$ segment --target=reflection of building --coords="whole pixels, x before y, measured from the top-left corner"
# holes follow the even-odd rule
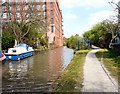
[[[8,64],[9,73],[11,74],[11,79],[12,77],[17,78],[22,77],[26,76],[26,75],[33,66],[33,62],[34,58],[32,57],[22,60],[22,62],[15,61],[9,62],[11,61],[6,61],[6,64]]]
[[[42,9],[43,14],[47,20],[47,21],[49,25],[48,31],[47,34],[49,41],[50,44],[55,44],[55,47],[58,47],[63,46],[63,36],[62,21],[62,10],[61,12],[60,7],[59,0],[53,0],[50,2],[50,0],[49,1],[49,2],[48,2],[44,0],[42,1],[44,2],[39,2],[43,0],[34,0],[34,2],[29,3],[32,4],[33,9],[35,9],[38,11],[36,12],[41,12]],[[27,13],[26,9],[28,9],[28,3],[25,2],[25,0],[2,0],[2,7],[3,5],[2,9],[3,15],[2,17],[3,21],[9,21],[13,20],[12,21],[16,20],[20,21],[24,20],[26,16],[26,11]]]

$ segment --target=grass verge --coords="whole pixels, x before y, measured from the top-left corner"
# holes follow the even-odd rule
[[[71,62],[66,69],[65,69],[60,77],[60,79],[55,83],[57,83],[55,87],[55,92],[77,92],[81,91],[83,80],[83,68],[85,60],[85,58],[86,54],[91,50],[79,50],[81,51],[76,51],[75,55],[74,56],[74,57]]]
[[[104,49],[96,53],[96,55],[100,61],[102,56],[103,56],[103,63],[107,69],[110,73],[111,76],[115,78],[118,82],[119,86],[120,85],[120,81],[118,81],[120,78],[120,58],[117,53],[111,50]]]

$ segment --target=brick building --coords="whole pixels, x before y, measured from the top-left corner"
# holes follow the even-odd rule
[[[48,22],[50,22],[50,30],[47,35],[48,35],[49,39],[49,43],[53,43],[57,46],[56,47],[62,46],[63,44],[63,36],[62,21],[62,11],[60,10],[60,6],[58,1],[54,0],[52,1],[54,2],[46,2],[45,6],[46,4],[46,15],[48,18]]]
[[[59,0],[50,0],[52,1],[48,0],[47,1],[45,0],[34,0],[34,1],[30,3],[34,6],[32,7],[38,11],[36,12],[41,12],[42,9],[42,12],[45,17],[45,18],[49,24],[47,34],[49,44],[54,44],[56,48],[57,47],[63,46],[63,36],[62,21],[62,11],[60,9],[60,5]],[[2,0],[2,15],[3,13],[2,20],[5,21],[12,21],[16,20],[20,21],[20,22],[26,18],[25,13],[27,12],[25,12],[28,7],[26,2],[25,1],[25,0]],[[26,0],[27,1],[29,0]]]

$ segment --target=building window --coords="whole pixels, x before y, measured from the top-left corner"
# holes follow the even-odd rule
[[[28,5],[25,5],[25,10],[28,10]]]
[[[55,36],[53,39],[53,43],[55,43]]]
[[[43,0],[43,2],[46,2],[46,0]]]
[[[18,13],[20,12],[16,13],[16,17],[19,18],[20,18],[20,13]]]
[[[7,13],[3,13],[3,18],[7,18]]]
[[[40,10],[40,5],[36,5],[37,10]]]
[[[9,17],[11,20],[12,16],[12,13],[9,13]]]
[[[51,26],[51,31],[53,34],[54,30],[54,26]]]
[[[2,7],[2,11],[4,11],[2,12],[7,11],[7,9],[5,5]]]
[[[54,24],[54,20],[55,19],[51,18],[51,24]]]
[[[46,12],[43,12],[43,15],[46,16]]]
[[[30,7],[31,9],[32,10],[34,11],[34,5],[32,3]]]
[[[2,3],[5,3],[5,0],[2,0]]]
[[[36,0],[36,2],[40,2],[42,0]]]
[[[12,9],[11,5],[9,8],[9,11],[13,10]]]
[[[53,2],[50,2],[50,8],[53,9]]]
[[[35,0],[25,0],[28,2],[35,2]]]
[[[39,16],[42,14],[39,12],[35,13]]]
[[[42,8],[44,9],[42,10],[46,10],[46,4],[43,4]]]
[[[53,18],[54,14],[53,10],[50,11],[51,18]]]
[[[20,0],[16,0],[16,2],[20,2]]]
[[[17,11],[20,11],[20,5],[17,5],[16,9],[17,7]]]
[[[28,0],[23,0],[26,2],[28,2]]]

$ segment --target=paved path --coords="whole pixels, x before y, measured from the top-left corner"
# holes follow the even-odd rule
[[[104,69],[105,68],[101,66],[101,62],[99,62],[95,55],[95,53],[99,50],[101,49],[95,49],[91,51],[87,54],[86,59],[86,61],[84,67],[84,80],[83,85],[82,92],[118,92],[117,86],[113,84],[110,78],[106,73]]]

